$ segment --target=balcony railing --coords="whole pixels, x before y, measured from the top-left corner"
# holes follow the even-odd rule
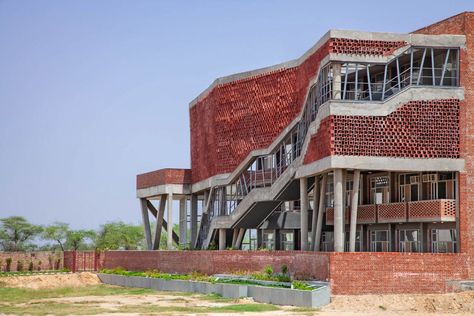
[[[456,201],[452,199],[440,199],[438,200],[428,200],[409,202],[401,202],[381,204],[362,205],[358,207],[357,222],[359,224],[390,223],[417,222],[454,222],[456,219]],[[334,208],[326,208],[326,225],[334,225]],[[345,208],[345,216],[344,220],[347,225],[350,221],[350,208]]]

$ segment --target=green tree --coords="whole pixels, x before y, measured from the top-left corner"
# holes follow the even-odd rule
[[[5,251],[21,251],[34,248],[36,247],[30,243],[33,239],[41,233],[42,229],[40,226],[37,226],[30,223],[24,218],[19,216],[13,216],[9,217],[0,219],[0,242],[1,248]]]
[[[119,249],[126,250],[135,250],[141,248],[144,238],[144,233],[142,225],[134,225],[126,224],[120,221],[118,222],[113,222],[102,225],[96,240],[96,248],[103,250],[115,250]]]
[[[86,249],[91,248],[87,241],[91,241],[95,240],[96,236],[96,232],[93,230],[69,230],[66,235],[66,242],[65,244],[67,249],[72,250]]]
[[[67,239],[69,230],[70,232],[69,225],[65,223],[63,223],[57,222],[53,224],[45,227],[41,235],[42,238],[46,240],[51,240],[58,243],[58,244],[61,249],[61,251],[65,251],[65,246]]]

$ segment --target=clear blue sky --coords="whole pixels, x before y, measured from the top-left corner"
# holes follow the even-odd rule
[[[253,1],[40,1],[0,0],[0,217],[21,215],[38,224],[47,224],[56,221],[70,222],[74,228],[96,227],[105,221],[118,220],[137,223],[141,220],[138,202],[135,197],[135,174],[166,167],[190,167],[188,103],[210,84],[216,77],[270,65],[298,57],[308,50],[329,28],[377,31],[409,32],[436,21],[467,10],[474,10],[473,1]]]

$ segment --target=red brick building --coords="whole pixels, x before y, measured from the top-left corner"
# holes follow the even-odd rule
[[[331,30],[300,58],[274,66],[217,79],[190,104],[191,169],[163,169],[137,176],[137,196],[140,200],[149,249],[158,249],[161,230],[167,230],[169,249],[176,243],[189,248],[300,250],[350,252],[464,253],[470,255],[474,250],[474,174],[473,117],[474,91],[471,87],[474,80],[474,13],[463,13],[408,34],[358,32]],[[179,200],[179,235],[167,229],[172,224],[173,200]],[[157,219],[156,234],[151,236],[148,214],[149,210]]]

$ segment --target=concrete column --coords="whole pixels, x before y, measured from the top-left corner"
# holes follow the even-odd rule
[[[225,250],[226,248],[226,229],[219,229],[219,250]]]
[[[145,198],[141,198],[140,200],[142,216],[143,223],[145,232],[145,236],[148,250],[152,250],[152,246],[151,233],[149,218],[148,212],[147,201]]]
[[[153,250],[158,250],[160,245],[161,235],[162,230],[166,203],[167,197],[166,195],[161,195],[160,200],[159,209],[156,216],[156,220],[155,233],[153,244]]]
[[[336,63],[332,65],[333,73],[333,88],[332,86],[333,99],[341,99],[342,92],[341,91],[341,64],[338,64]]]
[[[303,252],[308,250],[308,204],[309,204],[307,188],[307,178],[300,178],[300,227],[301,235],[300,244],[300,248]]]
[[[172,236],[173,228],[173,195],[171,192],[168,196],[168,203],[167,226],[167,249],[169,250],[173,249],[173,234]]]
[[[185,196],[183,198],[179,200],[179,238],[180,246],[184,249],[187,245],[187,213],[186,204],[187,200]]]
[[[316,227],[315,238],[313,244],[313,251],[320,251],[320,245],[322,232],[323,216],[326,207],[325,198],[327,182],[327,174],[323,174],[323,175],[319,192],[319,208],[317,216],[317,222]]]
[[[360,170],[354,170],[353,179],[353,189],[351,195],[351,208],[350,225],[349,248],[350,253],[355,251],[356,233],[357,218],[358,208],[359,192],[360,174]]]
[[[241,247],[242,242],[245,234],[245,228],[240,228],[239,231],[237,239],[235,246],[236,249],[240,249]]]
[[[344,216],[343,193],[343,169],[335,169],[334,172],[334,252],[344,252],[344,228],[343,222]]]
[[[192,194],[191,196],[191,200],[190,204],[191,208],[190,219],[190,236],[191,240],[190,242],[190,246],[194,248],[195,242],[196,242],[197,232],[198,209],[198,198],[196,194]]]
[[[311,233],[311,237],[312,245],[311,250],[314,251],[315,247],[316,234],[317,220],[318,219],[320,195],[319,190],[320,190],[319,183],[319,176],[316,176],[313,191],[313,212],[312,216]]]
[[[239,229],[233,229],[233,234],[231,247],[234,249],[236,249],[236,245],[238,237],[239,231]]]
[[[219,216],[222,216],[226,214],[226,204],[227,206],[226,199],[226,186],[224,186],[220,188],[219,193],[219,200],[220,204],[219,209]]]
[[[203,209],[203,213],[207,213],[208,211],[207,206],[208,208],[208,203],[210,192],[211,191],[205,190],[204,193],[204,198]]]

